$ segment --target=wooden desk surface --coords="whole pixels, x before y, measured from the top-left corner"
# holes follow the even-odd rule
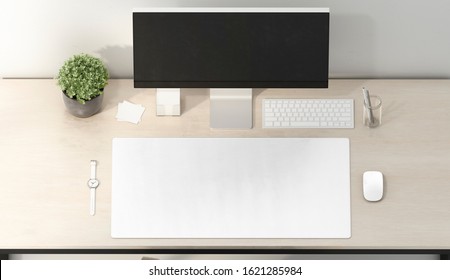
[[[254,130],[210,130],[209,125],[209,96],[204,89],[182,90],[182,117],[155,117],[155,91],[151,89],[134,89],[131,80],[111,80],[105,91],[104,105],[102,112],[88,119],[75,118],[66,112],[59,89],[54,80],[22,80],[0,80],[0,249],[106,249],[119,248],[128,249],[151,248],[306,248],[323,249],[450,249],[450,80],[331,80],[328,89],[268,89],[254,90]],[[113,137],[349,137],[351,145],[351,185],[352,237],[348,239],[115,239],[110,238],[111,202],[111,154]],[[261,129],[261,100],[266,97],[351,98],[355,99],[355,129]],[[364,86],[383,99],[383,123],[379,128],[370,129],[362,125],[362,96],[360,88]],[[385,177],[385,195],[382,201],[375,203],[366,202],[362,195],[362,173],[367,170],[381,170]],[[139,125],[114,120],[118,103],[124,100],[140,104],[147,108]],[[97,191],[97,215],[89,216],[89,190],[86,184],[89,174],[91,158],[98,160],[98,177],[101,183]]]

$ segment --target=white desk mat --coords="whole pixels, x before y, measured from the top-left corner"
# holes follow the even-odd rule
[[[349,238],[351,233],[349,140],[344,138],[117,138],[113,140],[112,189],[112,238]]]

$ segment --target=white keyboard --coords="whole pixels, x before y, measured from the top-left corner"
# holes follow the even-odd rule
[[[292,99],[263,99],[262,106],[263,128],[354,128],[354,118],[353,99]]]

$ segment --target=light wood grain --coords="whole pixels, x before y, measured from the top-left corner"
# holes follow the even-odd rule
[[[254,89],[254,130],[210,130],[209,125],[209,97],[205,89],[182,89],[182,115],[178,117],[155,117],[155,91],[151,89],[134,89],[132,80],[111,80],[107,87],[102,111],[89,119],[80,119],[72,116],[65,111],[60,92],[54,80],[0,80],[0,249],[41,248],[218,248],[278,248],[355,249],[360,248],[375,249],[450,249],[450,80],[331,80],[328,89]],[[111,182],[111,153],[113,137],[349,137],[351,145],[351,185],[352,237],[348,239],[111,239],[110,234]],[[355,129],[261,129],[261,100],[267,97],[353,98],[355,102]],[[378,128],[370,129],[362,125],[362,86],[367,87],[371,93],[381,96],[383,103],[383,124]],[[366,202],[362,195],[362,173],[367,170],[381,170],[385,177],[385,195],[382,201],[375,203]],[[142,122],[137,125],[116,121],[117,104],[124,99],[147,107]],[[97,192],[97,215],[89,216],[89,190],[86,184],[88,178],[91,158],[98,161],[98,178],[101,182]]]

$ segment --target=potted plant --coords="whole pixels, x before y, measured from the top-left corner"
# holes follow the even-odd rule
[[[84,118],[89,117],[95,114],[100,110],[103,98],[103,92],[104,88],[107,84],[109,76],[106,68],[100,59],[87,54],[78,54],[80,55],[75,55],[66,61],[60,69],[57,78],[57,83],[61,88],[64,102],[69,112],[75,116]]]

